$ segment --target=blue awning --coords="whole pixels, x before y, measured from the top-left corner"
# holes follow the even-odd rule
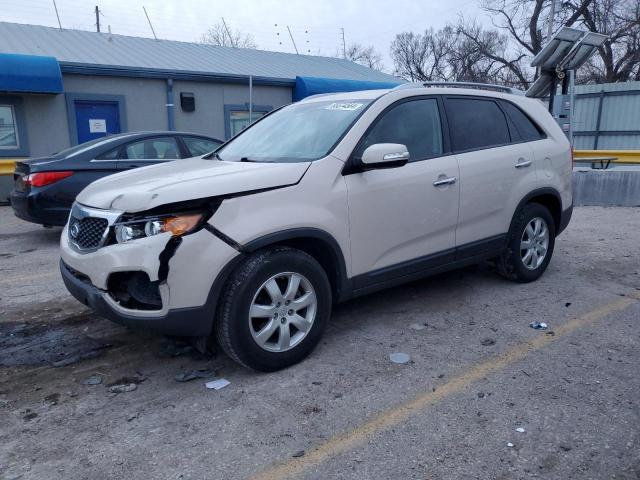
[[[53,57],[15,54],[0,54],[0,91],[5,92],[18,92],[58,94],[63,92],[63,88],[61,72],[57,59]]]
[[[352,80],[333,79],[316,77],[303,77],[297,76],[292,100],[297,101],[312,95],[326,93],[346,92],[363,90],[382,89],[386,89],[393,88],[402,82],[380,82]]]

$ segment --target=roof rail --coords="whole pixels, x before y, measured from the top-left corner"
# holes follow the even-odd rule
[[[393,90],[400,90],[404,89],[426,87],[424,88],[435,87],[443,87],[466,88],[495,91],[514,94],[525,94],[522,91],[514,88],[501,85],[475,82],[450,82],[431,81],[427,82],[419,82],[407,83],[396,86]]]

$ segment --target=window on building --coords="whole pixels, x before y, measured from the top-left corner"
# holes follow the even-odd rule
[[[245,128],[251,124],[248,110],[246,111],[230,111],[230,134],[232,137],[234,136]],[[267,113],[265,112],[259,112],[253,111],[251,116],[252,122],[254,122],[259,119]]]
[[[381,116],[353,155],[360,159],[365,149],[374,144],[383,143],[394,143],[406,145],[411,161],[423,160],[443,154],[442,133],[438,107],[436,99],[421,99],[401,103],[393,107]]]
[[[204,155],[213,151],[220,146],[220,143],[209,139],[198,137],[187,137],[183,137],[183,139],[191,156],[199,156]]]
[[[491,100],[468,98],[448,98],[446,108],[454,151],[461,151],[484,148],[489,148],[510,143],[510,137],[506,119],[498,105]]]
[[[12,105],[0,105],[0,148],[7,149],[17,149],[19,145],[18,133],[17,129],[15,112]]]
[[[178,146],[174,137],[166,137],[164,138],[160,138],[150,139],[129,144],[126,148],[126,154],[127,158],[133,160],[137,159],[154,160],[171,160],[180,158]]]

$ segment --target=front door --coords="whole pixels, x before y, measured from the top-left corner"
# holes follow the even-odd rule
[[[404,144],[410,153],[411,161],[402,167],[371,170],[349,174],[345,178],[348,189],[352,268],[356,281],[355,289],[383,282],[398,276],[407,275],[453,260],[459,200],[458,164],[454,155],[445,154],[438,101],[432,97],[415,99],[395,104],[381,114],[354,152],[356,160],[368,146],[379,143],[393,143]]]
[[[119,106],[117,102],[76,100],[74,102],[78,143],[82,143],[111,134],[115,134],[120,133],[120,129]]]

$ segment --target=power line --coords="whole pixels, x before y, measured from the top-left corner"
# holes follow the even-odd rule
[[[143,6],[143,10],[147,19],[155,40],[159,40],[158,39],[156,35],[153,26],[146,10],[145,6]]]
[[[58,10],[55,0],[53,0],[53,3],[57,19],[60,31],[61,30],[63,30],[62,27]]]

